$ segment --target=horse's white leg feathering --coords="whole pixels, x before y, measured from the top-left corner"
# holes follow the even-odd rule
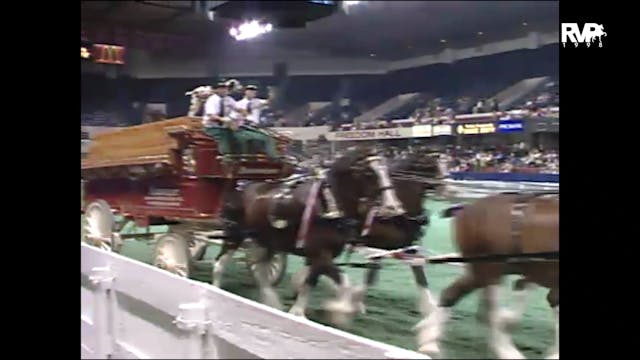
[[[426,354],[430,356],[437,356],[440,354],[439,341],[442,335],[444,327],[451,314],[451,308],[439,306],[434,308],[429,315],[424,318],[414,327],[417,332],[417,337],[418,351]]]
[[[553,308],[553,312],[555,323],[555,344],[554,344],[549,353],[551,354],[546,358],[549,359],[559,359],[559,305],[558,305]]]
[[[230,260],[232,260],[235,250],[228,250],[225,254],[220,257],[215,263],[213,269],[213,278],[212,285],[216,287],[220,287],[221,285],[222,278],[224,271]]]
[[[490,285],[487,290],[487,299],[490,333],[489,345],[498,358],[503,359],[523,359],[525,358],[515,346],[512,341],[511,337],[507,330],[504,322],[501,317],[501,312],[498,300],[499,298],[499,285]]]

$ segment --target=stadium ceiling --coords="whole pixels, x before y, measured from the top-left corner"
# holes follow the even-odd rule
[[[304,29],[280,29],[261,37],[240,44],[226,33],[230,22],[217,18],[211,22],[206,14],[196,9],[203,2],[185,1],[82,1],[82,23],[99,23],[133,27],[137,29],[198,36],[208,39],[210,45],[214,39],[216,48],[225,52],[225,57],[242,56],[248,54],[282,54],[288,51],[316,56],[351,58],[375,58],[379,60],[396,60],[439,53],[447,47],[456,48],[467,48],[493,42],[523,37],[532,31],[546,33],[557,32],[559,21],[559,3],[555,1],[365,1],[351,8],[348,15],[341,12],[308,24]]]
[[[120,27],[130,30],[163,33],[174,35],[205,35],[219,31],[224,31],[222,24],[215,24],[204,15],[198,12],[196,8],[199,2],[193,1],[81,1],[81,21],[83,26],[96,27]]]

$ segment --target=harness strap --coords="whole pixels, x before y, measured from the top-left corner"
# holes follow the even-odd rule
[[[360,236],[363,237],[368,235],[371,229],[374,220],[376,215],[378,212],[378,207],[371,207],[367,214]]]
[[[319,192],[322,182],[321,180],[317,180],[313,182],[313,183],[305,203],[305,208],[303,214],[302,221],[298,233],[296,243],[296,248],[298,249],[303,248],[306,241],[307,236],[311,220],[311,216],[315,207]]]
[[[513,247],[513,252],[517,254],[522,253],[522,231],[524,219],[525,211],[529,204],[528,202],[517,202],[512,204],[511,213],[512,216],[511,227]]]

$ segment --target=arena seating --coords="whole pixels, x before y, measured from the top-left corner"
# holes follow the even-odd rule
[[[552,79],[541,88],[526,99],[518,104],[515,108],[530,108],[532,109],[548,107],[555,107],[559,106],[559,81],[556,79]]]
[[[382,75],[291,75],[282,94],[292,108],[298,107],[310,102],[334,101],[338,95],[351,99],[354,109],[335,111],[311,122],[298,119],[292,123],[304,124],[329,122],[333,125],[339,125],[352,120],[361,111],[375,106],[398,94],[419,93],[431,94],[431,100],[439,96],[442,100],[440,106],[445,109],[450,108],[457,114],[469,113],[479,99],[487,99],[509,86],[521,80],[545,75],[557,78],[557,65],[547,60],[557,56],[557,46],[551,45],[533,51],[517,51],[463,60],[450,64],[439,64],[395,71]],[[123,76],[112,80],[103,75],[83,74],[81,82],[83,123],[107,124],[111,121],[130,124],[139,124],[143,120],[139,112],[130,111],[131,103],[138,102],[142,107],[146,103],[165,103],[167,107],[167,117],[171,118],[184,115],[189,105],[189,99],[183,95],[185,91],[212,82],[211,78],[133,79]],[[262,88],[275,85],[273,76],[258,76],[249,78],[236,77],[240,82],[257,84]],[[407,117],[424,104],[419,104],[412,110],[410,105],[384,115],[385,119],[399,119]],[[112,120],[112,115],[95,114],[97,111],[119,113],[120,120]],[[506,69],[505,63],[514,63],[520,66]],[[272,124],[280,119],[271,119]],[[465,102],[457,101],[465,97]]]

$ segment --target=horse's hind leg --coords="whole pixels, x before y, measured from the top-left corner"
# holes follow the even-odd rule
[[[212,285],[216,287],[220,287],[222,278],[225,268],[233,257],[233,255],[238,248],[240,243],[234,242],[225,241],[220,252],[216,257],[212,275]]]
[[[552,308],[555,322],[555,344],[551,349],[547,358],[548,359],[559,359],[559,289],[560,288],[556,287],[551,289],[547,297],[549,304]]]

